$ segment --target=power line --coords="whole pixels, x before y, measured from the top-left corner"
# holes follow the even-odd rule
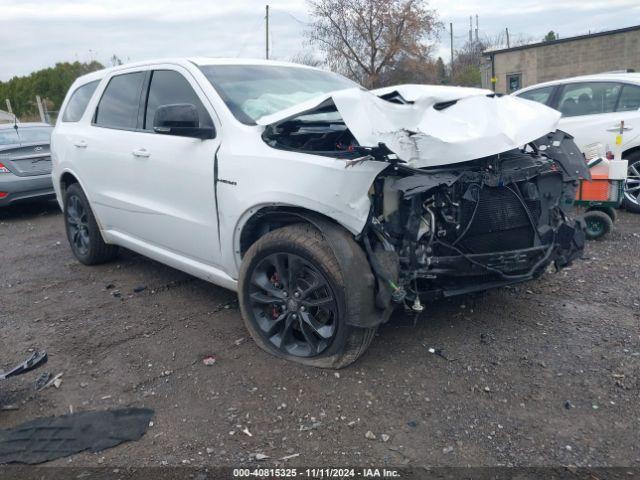
[[[259,23],[262,23],[264,16],[261,14],[256,20],[251,29],[245,34],[245,38],[236,55],[236,57],[240,57],[240,56],[244,51],[249,41],[252,39],[256,32],[257,26],[258,28]]]

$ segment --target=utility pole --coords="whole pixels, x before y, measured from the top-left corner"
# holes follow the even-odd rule
[[[451,58],[451,74],[453,74],[454,53],[453,42],[453,27],[451,22],[450,25],[450,38]]]
[[[508,28],[505,29],[506,32],[506,36],[507,48],[510,48],[510,40]]]
[[[472,37],[473,23],[472,16],[470,16],[470,20],[469,37],[469,43],[472,43]]]
[[[479,35],[478,18],[478,14],[476,14],[476,23],[475,36],[475,40],[477,44],[479,40]]]
[[[265,46],[266,58],[268,61],[269,57],[269,6],[268,3],[265,7]]]

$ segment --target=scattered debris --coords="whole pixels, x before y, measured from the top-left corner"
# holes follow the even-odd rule
[[[414,420],[412,420],[407,422],[407,425],[412,428],[416,428],[418,426],[418,422]]]
[[[202,363],[206,366],[210,366],[214,365],[216,361],[216,357],[212,355],[211,355],[203,358]]]
[[[299,455],[300,457],[300,453],[296,453],[294,454],[288,455],[281,458],[279,459],[282,460],[284,460],[283,461],[298,457]]]
[[[61,372],[54,376],[43,388],[47,388],[53,385],[57,390],[59,388],[62,382],[61,376],[62,378],[63,373]]]
[[[270,457],[266,455],[261,453],[256,453],[254,457],[256,460],[261,461],[269,458]]]
[[[453,452],[454,448],[453,446],[447,446],[442,449],[442,451],[444,454],[448,454],[452,452]]]
[[[339,379],[340,377],[340,373],[338,372],[334,372],[334,376]]]
[[[0,380],[2,380],[19,375],[23,374],[45,364],[48,359],[47,352],[40,352],[34,351],[31,355],[27,360],[11,369],[5,372],[0,372]]]
[[[388,441],[390,438],[391,437],[387,434],[381,434],[381,440],[384,442],[388,442]]]
[[[133,290],[134,293],[140,293],[147,289],[147,286],[141,285],[140,286],[136,286]]]
[[[46,387],[51,378],[51,374],[48,372],[43,372],[36,380],[34,383],[34,390],[37,391],[41,390]]]
[[[19,410],[19,406],[15,405],[5,405],[0,407],[0,411],[10,411]]]
[[[564,403],[564,408],[568,410],[575,407],[573,405],[570,401],[571,400],[566,400]]]
[[[241,346],[239,345],[243,344],[246,340],[245,336],[234,341],[234,345],[237,346]]]
[[[248,427],[244,427],[246,428],[242,429],[242,432],[246,434],[247,436],[252,437],[253,437],[252,433],[249,431]]]
[[[106,291],[107,290],[110,290],[115,288],[115,285],[111,283],[110,283],[105,286]]]
[[[143,408],[129,408],[125,409],[83,412],[55,417],[39,418],[10,429],[0,430],[0,464],[12,463],[37,464],[72,455],[83,451],[98,452],[125,442],[140,439],[146,432],[150,420],[154,414],[154,410]]]
[[[365,434],[365,438],[372,440],[374,440],[376,439],[376,435],[371,431],[367,431]]]
[[[432,347],[431,346],[428,350],[430,353],[435,354],[436,350]]]

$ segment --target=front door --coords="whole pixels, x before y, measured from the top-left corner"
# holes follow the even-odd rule
[[[214,162],[219,143],[219,137],[203,140],[195,138],[154,133],[153,125],[155,111],[160,105],[181,104],[192,104],[197,109],[201,127],[214,125],[212,108],[205,107],[207,101],[196,82],[187,71],[175,66],[169,66],[151,72],[141,107],[139,128],[130,147],[129,187],[136,199],[137,204],[135,223],[127,226],[128,233],[141,239],[148,243],[210,265],[220,265],[216,205],[214,190]]]

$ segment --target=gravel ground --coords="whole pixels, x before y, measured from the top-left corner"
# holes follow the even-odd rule
[[[83,454],[51,463],[55,465],[251,465],[257,453],[270,457],[260,464],[333,466],[352,465],[515,465],[640,466],[640,371],[640,216],[621,212],[615,230],[606,240],[589,243],[584,260],[565,270],[524,285],[429,304],[419,319],[398,312],[378,333],[369,351],[355,364],[339,373],[296,366],[267,355],[253,344],[243,326],[234,294],[132,253],[124,252],[116,263],[86,268],[74,259],[67,245],[60,213],[54,203],[18,206],[0,211],[0,369],[24,359],[32,348],[49,352],[49,364],[35,371],[0,383],[0,428],[7,428],[38,417],[77,411],[132,406],[149,406],[157,412],[152,426],[143,439],[96,454]],[[51,387],[34,393],[33,382],[43,372],[62,373],[60,388]],[[215,355],[214,365],[203,365],[203,357]]]

